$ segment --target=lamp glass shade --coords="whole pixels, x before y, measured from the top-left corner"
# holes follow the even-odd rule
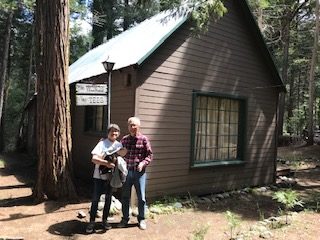
[[[106,71],[108,72],[112,71],[113,68],[115,63],[113,62],[103,61],[105,62],[102,62],[103,65]]]

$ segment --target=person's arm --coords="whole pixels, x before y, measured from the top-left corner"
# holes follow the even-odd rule
[[[153,154],[150,142],[147,137],[146,139],[145,137],[144,141],[145,153],[146,153],[145,156],[144,160],[139,163],[137,167],[137,170],[140,172],[147,166],[150,164],[153,159]]]
[[[109,168],[114,168],[115,166],[115,164],[107,161],[102,158],[103,157],[95,154],[92,155],[92,159],[91,161],[95,164],[101,165],[105,166]]]

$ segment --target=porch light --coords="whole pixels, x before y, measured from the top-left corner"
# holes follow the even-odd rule
[[[103,63],[102,61],[102,63],[104,67],[104,68],[107,72],[108,73],[112,71],[115,63],[113,62],[104,61]]]

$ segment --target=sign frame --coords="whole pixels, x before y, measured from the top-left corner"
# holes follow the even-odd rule
[[[108,92],[108,84],[94,84],[80,83],[76,83],[75,87],[76,91],[76,94],[107,94]]]
[[[105,93],[104,95],[76,95],[76,105],[79,106],[103,106],[108,105],[108,97]]]

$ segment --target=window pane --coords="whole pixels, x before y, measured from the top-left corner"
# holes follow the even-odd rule
[[[103,106],[99,106],[97,107],[96,108],[96,130],[98,131],[102,131],[103,129],[103,119],[104,121],[103,116],[104,113],[103,108],[104,110]]]
[[[239,137],[240,101],[232,99],[210,96],[197,95],[195,103],[196,103],[195,113],[194,120],[195,118],[194,127],[195,134],[194,143],[194,155],[195,163],[211,162],[216,161],[229,161],[238,159]]]
[[[104,131],[106,127],[105,107],[103,106],[86,106],[85,109],[85,131]]]

